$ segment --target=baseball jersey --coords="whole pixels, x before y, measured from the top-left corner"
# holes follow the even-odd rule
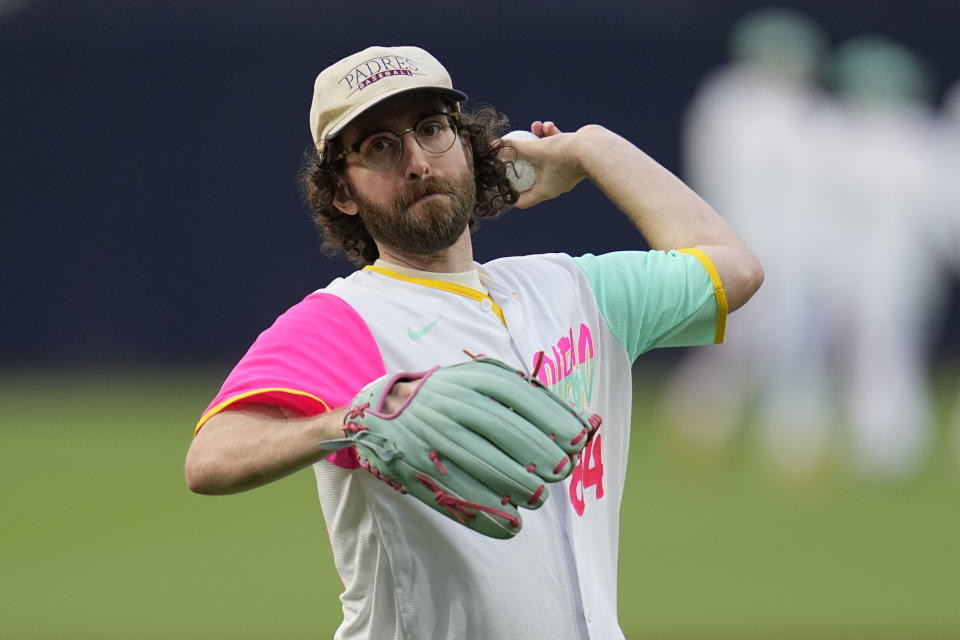
[[[488,539],[359,469],[354,449],[343,449],[313,466],[336,566],[345,587],[341,597],[344,619],[335,636],[338,640],[367,639],[623,638],[617,619],[617,569],[619,516],[629,444],[633,360],[653,347],[703,344],[722,341],[727,306],[719,277],[708,256],[696,250],[619,252],[598,256],[538,255],[498,259],[478,267],[483,290],[369,266],[310,295],[277,319],[257,340],[231,374],[197,426],[217,412],[240,400],[290,407],[309,415],[347,404],[365,384],[387,372],[414,372],[467,360],[464,351],[493,357],[530,372],[543,352],[537,376],[558,395],[602,416],[603,422],[567,481],[550,485],[546,503],[536,511],[521,510],[523,529],[511,540]]]

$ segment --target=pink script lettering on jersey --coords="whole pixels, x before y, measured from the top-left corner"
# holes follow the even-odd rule
[[[561,398],[574,403],[581,407],[587,407],[591,404],[593,387],[594,361],[595,356],[593,339],[589,327],[582,322],[575,337],[573,327],[552,346],[544,350],[544,357],[537,375],[541,382]],[[533,355],[533,363],[535,367],[537,355]]]
[[[584,408],[589,407],[592,399],[595,365],[595,353],[592,335],[588,326],[582,323],[575,335],[573,327],[552,346],[544,351],[544,356],[537,374],[541,382],[561,398]],[[577,515],[582,517],[587,507],[587,489],[594,488],[594,499],[598,500],[604,497],[602,447],[601,434],[597,432],[581,453],[579,461],[571,476],[570,491],[570,501]],[[533,357],[534,368],[538,357],[536,353]]]

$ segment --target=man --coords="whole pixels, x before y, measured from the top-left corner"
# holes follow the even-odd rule
[[[535,122],[530,129],[539,139],[501,145],[492,113],[460,113],[463,98],[440,63],[422,49],[372,47],[332,65],[317,77],[310,121],[317,154],[305,173],[306,190],[326,243],[342,249],[365,268],[311,295],[277,319],[238,364],[202,419],[186,460],[189,488],[200,493],[229,493],[258,486],[313,464],[337,568],[345,586],[339,638],[622,638],[616,615],[618,519],[628,448],[631,394],[630,365],[639,353],[658,346],[720,342],[727,311],[741,306],[759,286],[763,274],[756,260],[708,204],[629,142],[595,124],[567,134],[549,122]],[[566,484],[555,486],[542,508],[524,516],[523,530],[512,540],[490,540],[456,523],[360,469],[352,447],[331,455],[322,443],[342,437],[345,409],[364,385],[388,372],[423,370],[465,361],[464,350],[493,357],[533,374],[537,353],[545,353],[536,375],[562,397],[601,415],[604,421]],[[572,258],[562,254],[499,259],[481,266],[473,262],[470,232],[478,216],[493,216],[511,204],[526,208],[571,190],[584,177],[593,181],[632,219],[654,250]],[[537,170],[534,186],[519,195],[509,184],[500,152],[529,161]],[[411,390],[397,384],[387,402],[400,406]]]

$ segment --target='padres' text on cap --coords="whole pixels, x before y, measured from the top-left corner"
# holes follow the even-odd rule
[[[347,124],[363,112],[386,99],[410,90],[432,90],[456,102],[466,100],[465,94],[453,88],[450,76],[438,60],[421,48],[410,46],[391,47],[373,46],[343,59],[323,70],[316,78],[310,115],[310,127],[316,149],[322,157],[326,142],[338,135]]]

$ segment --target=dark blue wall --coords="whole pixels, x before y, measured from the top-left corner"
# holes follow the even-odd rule
[[[294,180],[303,153],[310,143],[307,120],[313,78],[327,63],[370,44],[420,44],[440,58],[473,103],[494,103],[521,128],[537,118],[553,119],[566,129],[597,121],[627,136],[677,172],[680,116],[703,75],[724,61],[727,31],[737,18],[763,2],[520,3],[254,2],[0,1],[0,209],[3,225],[0,235],[0,365],[139,362],[156,363],[235,359],[280,310],[352,267],[323,257]],[[559,201],[511,215],[482,229],[476,239],[478,260],[509,253],[556,250],[578,252],[643,247],[641,238],[592,186],[584,185]],[[960,76],[960,50],[955,43],[960,4],[951,0],[786,2],[820,20],[836,41],[868,31],[894,37],[923,55],[933,68],[939,90]]]

